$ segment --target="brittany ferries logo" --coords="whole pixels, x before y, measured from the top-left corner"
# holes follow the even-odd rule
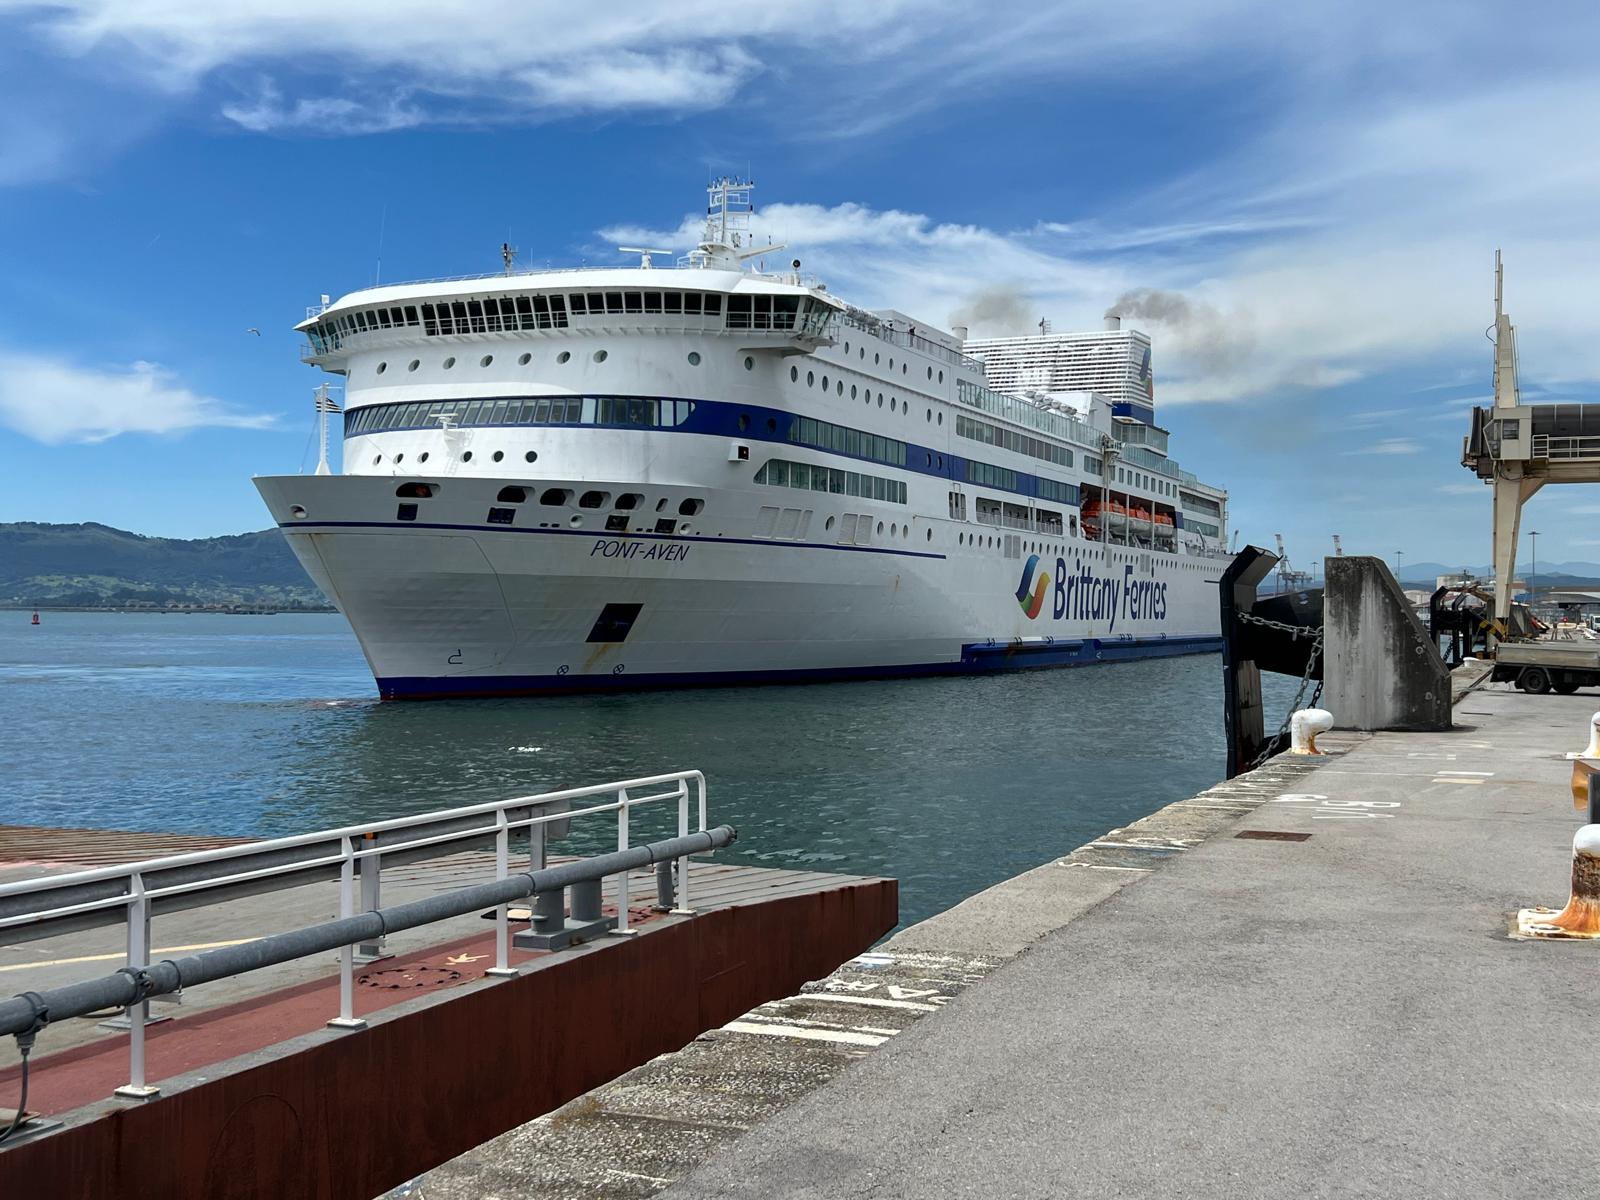
[[[1132,562],[1123,564],[1120,578],[1115,572],[1100,574],[1095,565],[1077,557],[1070,566],[1062,556],[1055,559],[1053,590],[1049,573],[1039,570],[1040,558],[1036,553],[1027,558],[1015,596],[1022,610],[1031,621],[1041,616],[1047,591],[1053,591],[1052,620],[1107,622],[1107,629],[1114,632],[1119,621],[1164,621],[1168,615],[1168,584],[1151,578],[1139,578]]]
[[[1034,576],[1040,560],[1038,554],[1030,555],[1024,568],[1016,595],[1019,605],[1030,620],[1037,618],[1042,608],[1049,579],[1048,573],[1040,571],[1036,582]]]

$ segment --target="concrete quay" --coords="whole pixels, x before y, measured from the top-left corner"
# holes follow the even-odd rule
[[[1564,752],[1582,747],[1594,696],[1525,696],[1494,685],[1460,697],[1450,733],[1332,734],[1326,759],[1284,758],[1162,810],[903,932],[795,996],[767,1004],[548,1116],[504,1135],[421,1179],[426,1197],[667,1196],[677,1197],[994,1196],[1600,1196],[1590,1146],[1599,1110],[1587,1061],[1599,945],[1510,939],[1515,909],[1565,902],[1574,827]]]
[[[1600,945],[1519,941],[1506,936],[1515,909],[1565,902],[1575,816],[1563,752],[1581,748],[1594,696],[1530,697],[1494,688],[1464,697],[1451,733],[1370,734],[1287,789],[1265,788],[1252,812],[1066,923],[839,1078],[736,1142],[665,1194],[697,1197],[946,1196],[1600,1196],[1592,1146],[1599,1107],[1592,1080],[1592,1018]],[[894,939],[886,949],[973,946],[1039,906],[1015,880]],[[1299,841],[1248,835],[1305,834]]]

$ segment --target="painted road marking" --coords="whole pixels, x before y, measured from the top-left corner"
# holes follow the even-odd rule
[[[101,961],[119,960],[127,958],[124,951],[104,954],[83,956],[0,966],[0,972],[7,972]],[[259,939],[248,938],[157,949],[150,951],[152,956],[241,945]]]
[[[1436,777],[1429,781],[1438,784],[1469,785],[1481,785],[1487,781],[1480,778],[1440,778]]]
[[[1063,862],[1064,866],[1101,870],[1123,871],[1143,873],[1151,873],[1154,869],[1078,862]]]
[[[828,1042],[844,1045],[876,1047],[889,1040],[889,1035],[870,1034],[773,1024],[758,1024],[751,1022],[735,1021],[723,1025],[722,1030],[761,1036],[786,1037],[796,1039]]]
[[[1314,805],[1311,815],[1313,819],[1391,819],[1395,813],[1368,811],[1376,809],[1400,808],[1400,801],[1388,801],[1334,800],[1323,794],[1311,793],[1286,793],[1274,798],[1273,803]]]
[[[1496,773],[1487,771],[1438,770],[1435,774],[1441,776],[1473,776],[1486,778],[1491,777]]]
[[[925,1012],[935,1012],[939,1006],[935,1004],[857,995],[843,995],[823,993],[809,993],[789,999],[797,1001],[820,1001]]]

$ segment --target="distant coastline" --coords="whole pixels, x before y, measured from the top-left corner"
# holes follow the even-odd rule
[[[97,523],[63,524],[17,522],[0,524],[0,608],[28,610],[135,612],[206,612],[250,615],[281,612],[335,612],[304,571],[276,528],[223,537],[192,539],[149,537]]]

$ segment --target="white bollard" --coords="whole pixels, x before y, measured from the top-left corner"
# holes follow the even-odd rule
[[[1324,754],[1315,746],[1315,736],[1331,729],[1334,721],[1332,713],[1323,709],[1312,708],[1297,711],[1292,715],[1290,723],[1291,742],[1290,753],[1304,755],[1319,755]]]
[[[1569,760],[1583,758],[1600,758],[1600,712],[1596,712],[1591,718],[1590,725],[1590,735],[1588,747],[1580,752],[1568,752],[1565,757]]]

